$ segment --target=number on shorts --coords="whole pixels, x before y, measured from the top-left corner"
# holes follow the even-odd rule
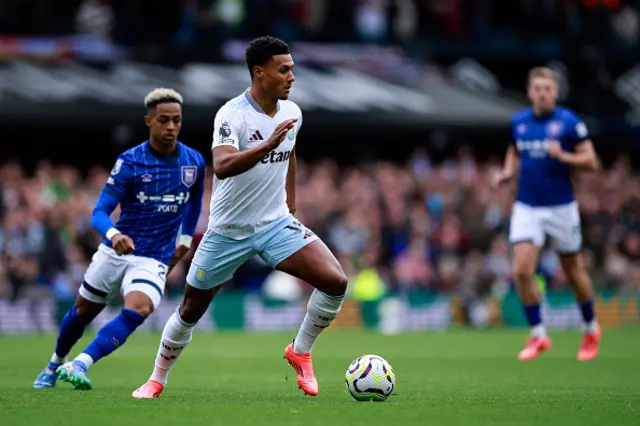
[[[166,274],[166,269],[165,265],[161,264],[158,264],[158,274],[159,278],[164,279]]]

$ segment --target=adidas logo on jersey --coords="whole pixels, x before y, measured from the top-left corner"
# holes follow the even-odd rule
[[[264,140],[264,139],[259,130],[256,130],[249,139],[249,141],[260,141]]]

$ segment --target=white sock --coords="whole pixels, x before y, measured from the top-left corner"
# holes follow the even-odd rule
[[[540,338],[546,337],[547,335],[546,327],[541,323],[531,328],[530,334],[535,337]]]
[[[94,362],[93,358],[87,354],[85,353],[81,353],[73,360],[75,361],[79,361],[85,364],[87,369],[87,370],[91,367]]]
[[[170,318],[165,325],[155,362],[155,367],[150,379],[166,385],[168,376],[171,368],[177,359],[191,340],[193,328],[196,324],[188,324],[181,319],[177,310]]]
[[[330,296],[316,289],[312,293],[307,306],[307,312],[297,335],[294,341],[294,351],[299,354],[311,352],[314,344],[320,334],[332,321],[340,311],[344,296]]]
[[[585,334],[595,334],[597,331],[599,327],[597,322],[595,319],[587,323],[583,323],[582,326],[582,332]]]
[[[59,356],[54,352],[50,360],[50,362],[55,363],[53,364],[61,365],[67,362],[67,357],[61,357]]]

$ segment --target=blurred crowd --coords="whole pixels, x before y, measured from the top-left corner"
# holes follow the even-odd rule
[[[461,148],[457,156],[435,165],[425,150],[417,149],[406,165],[374,162],[342,169],[330,158],[310,165],[300,159],[298,167],[297,217],[324,240],[337,255],[354,284],[364,277],[374,280],[388,292],[424,289],[453,294],[471,300],[507,292],[511,287],[508,243],[506,238],[514,187],[494,192],[489,187],[489,177],[500,165],[500,159],[479,163],[469,148]],[[108,168],[96,165],[83,175],[74,167],[53,165],[43,159],[29,175],[18,162],[7,162],[0,166],[0,298],[38,297],[44,295],[65,301],[73,299],[92,255],[101,239],[90,227],[90,213],[108,174]],[[640,178],[632,173],[627,159],[622,157],[600,174],[581,174],[576,176],[577,196],[581,206],[585,241],[584,260],[598,288],[614,290],[640,290]],[[271,270],[257,257],[241,268],[229,287],[246,291],[259,290]],[[540,273],[546,278],[551,291],[568,287],[555,254],[545,250],[540,261]],[[188,262],[182,262],[170,277],[168,292],[181,293]],[[204,206],[196,233],[201,235],[206,229],[212,180],[208,178]]]
[[[110,36],[118,43],[130,46],[153,42],[186,46],[199,42],[208,43],[228,37],[259,36],[267,33],[291,40],[390,42],[423,37],[448,37],[472,39],[490,32],[499,33],[504,37],[513,34],[550,37],[557,36],[571,36],[605,43],[612,38],[634,44],[638,37],[639,0],[517,0],[500,2],[488,0],[165,0],[161,8],[153,0],[68,0],[60,3],[47,0],[3,0],[0,4],[0,34],[29,35],[68,35],[76,32]]]
[[[300,169],[300,193],[297,198],[300,219],[324,238],[337,254],[352,278],[364,269],[374,271],[390,290],[426,289],[458,295],[467,299],[503,294],[511,288],[511,282],[507,236],[515,185],[496,192],[490,189],[489,179],[501,166],[500,160],[477,163],[470,148],[461,148],[457,157],[434,165],[425,151],[417,150],[406,166],[376,163],[340,171],[330,160]],[[576,194],[581,207],[585,243],[584,260],[597,286],[604,289],[640,289],[640,178],[633,175],[627,158],[621,158],[601,174],[576,174]],[[558,257],[550,250],[545,250],[540,259],[539,272],[546,280],[550,291],[570,288],[560,268]]]

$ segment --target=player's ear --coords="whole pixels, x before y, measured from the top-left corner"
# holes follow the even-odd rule
[[[149,112],[147,112],[147,114],[145,116],[145,123],[149,128],[151,124],[151,117]]]
[[[254,78],[258,78],[263,74],[263,70],[262,67],[256,65],[256,66],[253,67],[253,74]]]

